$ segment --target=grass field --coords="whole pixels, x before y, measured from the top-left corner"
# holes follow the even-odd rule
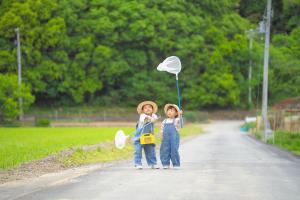
[[[116,131],[120,129],[124,130],[126,134],[132,133],[135,128],[121,127],[97,127],[93,128],[87,127],[78,127],[74,128],[0,128],[0,169],[7,169],[15,167],[23,163],[34,160],[43,158],[49,155],[58,153],[60,151],[72,148],[76,149],[75,153],[70,157],[64,159],[65,164],[69,165],[110,161],[118,159],[125,158],[132,156],[133,146],[129,145],[123,150],[119,151],[111,146],[107,148],[97,148],[96,150],[88,151],[84,151],[79,148],[83,145],[87,145],[98,144],[104,142],[113,142]],[[184,137],[191,135],[200,133],[201,129],[199,125],[195,124],[191,124],[184,127],[181,131],[181,136]],[[154,131],[157,132],[158,128]]]

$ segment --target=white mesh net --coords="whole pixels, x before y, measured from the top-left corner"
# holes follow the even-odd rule
[[[126,143],[127,136],[125,134],[122,130],[121,130],[117,131],[117,132],[115,136],[115,144],[116,148],[121,149],[123,149],[125,147]]]
[[[181,70],[181,63],[179,58],[175,56],[171,56],[167,58],[164,61],[158,65],[157,70],[160,71],[166,71],[173,74],[179,74]]]

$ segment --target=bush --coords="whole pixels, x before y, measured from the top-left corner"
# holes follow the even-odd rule
[[[260,132],[254,132],[254,136],[259,140],[262,140],[262,133]]]
[[[50,120],[45,118],[40,118],[42,119],[36,119],[35,124],[35,126],[40,127],[49,127],[50,125]]]
[[[241,129],[247,131],[251,128],[255,128],[256,126],[256,122],[250,122],[248,123],[244,123],[241,127]]]

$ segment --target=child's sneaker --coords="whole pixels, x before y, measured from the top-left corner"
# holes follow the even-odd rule
[[[169,169],[169,166],[163,166],[163,169]]]
[[[139,170],[143,169],[144,168],[140,165],[136,165],[135,168]]]
[[[173,166],[173,169],[178,170],[180,169],[180,166]]]
[[[153,165],[152,164],[151,169],[159,169],[159,166],[157,165]]]

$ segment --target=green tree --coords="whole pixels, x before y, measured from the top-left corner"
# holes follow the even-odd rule
[[[23,108],[24,110],[28,109],[30,105],[34,102],[34,98],[31,94],[30,92],[30,88],[26,84],[22,84],[22,86],[20,90],[19,91],[18,84],[18,80],[16,75],[6,74],[4,75],[0,74],[0,83],[1,81],[0,88],[0,121],[11,121],[16,120],[17,116],[19,116],[19,107],[18,98],[21,97],[23,98]]]
[[[266,1],[232,0],[195,0],[191,1],[173,0],[131,0],[127,1],[117,0],[112,1],[106,0],[1,0],[0,5],[0,70],[3,75],[16,73],[15,27],[19,27],[21,32],[23,79],[30,87],[38,105],[48,103],[75,105],[90,103],[105,105],[135,105],[138,100],[149,98],[157,100],[160,104],[176,101],[175,78],[166,73],[157,73],[156,66],[168,56],[175,55],[181,58],[183,68],[180,76],[183,98],[183,105],[192,109],[210,107],[214,108],[245,107],[247,101],[249,60],[253,60],[253,79],[251,83],[253,94],[258,99],[256,92],[261,86],[261,73],[263,49],[263,43],[256,38],[253,44],[253,51],[249,53],[248,40],[244,31],[256,27],[265,10]],[[299,0],[273,0],[274,16],[272,23],[271,59],[270,64],[270,97],[275,101],[286,97],[299,95],[297,88],[289,85],[297,83],[300,56],[299,51]],[[288,89],[283,93],[283,87]],[[289,74],[294,77],[288,79]]]

